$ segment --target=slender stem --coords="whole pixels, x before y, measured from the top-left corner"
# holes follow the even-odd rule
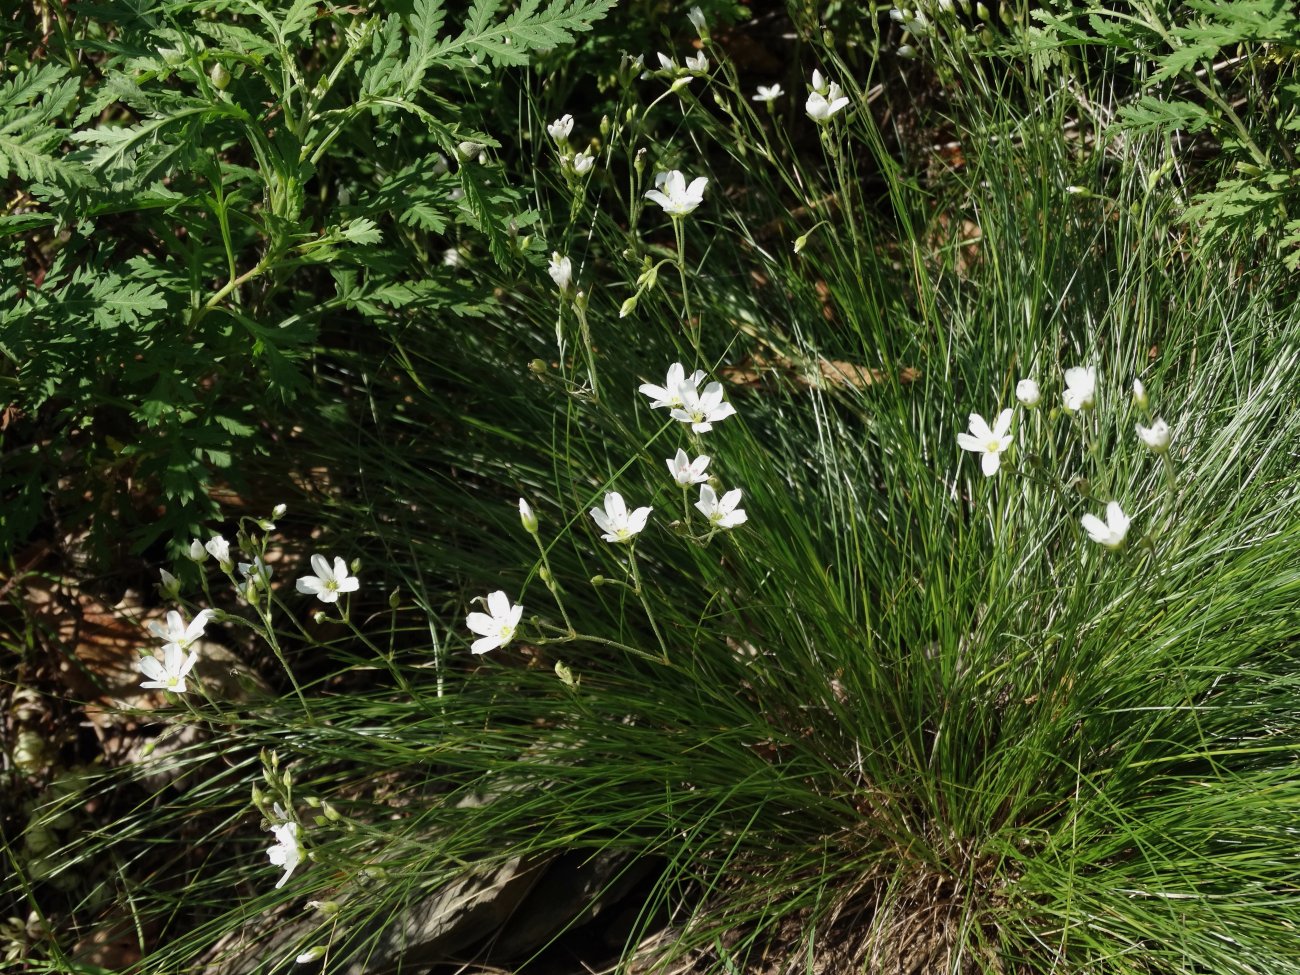
[[[673,217],[672,221],[677,245],[677,258],[676,262],[682,290],[683,312],[688,332],[696,358],[695,365],[699,365],[701,356],[700,343],[700,333],[702,323],[693,322],[691,311],[685,261],[685,241],[682,217]]]
[[[634,591],[637,595],[643,607],[660,647],[662,655],[661,659],[664,664],[669,663],[669,658],[666,644],[649,603],[644,593],[638,568],[636,563],[635,550],[631,549],[629,553],[629,565],[635,586]]]
[[[559,585],[555,582],[554,575],[551,569],[547,549],[542,543],[538,532],[530,532],[533,537],[538,548],[543,567],[546,573],[544,581],[555,600],[569,634],[576,633],[561,597]]]

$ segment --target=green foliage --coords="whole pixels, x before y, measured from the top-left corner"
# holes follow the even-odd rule
[[[215,510],[205,496],[215,470],[228,468],[230,455],[265,450],[277,410],[304,389],[304,366],[317,351],[362,326],[390,334],[414,313],[438,307],[462,315],[474,306],[437,257],[458,240],[484,239],[498,262],[518,260],[517,229],[529,223],[520,191],[504,183],[497,163],[459,157],[465,145],[496,147],[475,98],[476,86],[501,66],[524,64],[537,50],[567,43],[607,12],[613,1],[530,3],[499,17],[497,3],[476,3],[459,34],[446,34],[442,4],[419,1],[409,17],[312,3],[158,2],[83,8],[43,61],[20,66],[0,88],[0,175],[19,196],[0,220],[7,249],[0,284],[0,342],[24,424],[6,437],[43,443],[54,457],[72,446],[111,465],[116,476],[76,482],[53,503],[56,509],[90,491],[92,509],[110,510],[137,550],[157,539],[181,540]],[[7,510],[0,518],[0,546],[18,543],[35,520],[42,484],[54,480],[36,468],[0,481]],[[399,287],[422,296],[417,309],[383,299]],[[166,513],[132,514],[157,491]],[[54,63],[64,53],[75,69]]]
[[[1259,241],[1264,251],[1294,270],[1300,265],[1295,231],[1300,221],[1300,163],[1293,152],[1294,133],[1300,125],[1300,13],[1287,0],[1199,0],[1187,3],[1113,3],[1091,0],[1065,9],[1051,8],[1033,13],[1042,27],[1024,35],[1032,52],[1070,48],[1105,52],[1116,63],[1130,66],[1140,81],[1140,90],[1120,107],[1112,132],[1156,132],[1166,137],[1172,164],[1182,166],[1188,150],[1212,148],[1222,153],[1218,165],[1208,174],[1197,173],[1187,180],[1189,191],[1183,218],[1211,242],[1233,237]]]

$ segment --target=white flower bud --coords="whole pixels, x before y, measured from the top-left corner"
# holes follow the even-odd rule
[[[532,535],[538,533],[538,520],[529,504],[525,499],[521,497],[518,503],[521,522],[525,530]]]
[[[1017,383],[1015,394],[1020,403],[1027,408],[1032,409],[1038,406],[1041,400],[1041,392],[1037,383],[1032,379],[1023,379]]]

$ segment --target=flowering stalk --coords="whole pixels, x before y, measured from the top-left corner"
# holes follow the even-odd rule
[[[633,582],[632,590],[637,596],[643,607],[659,645],[661,654],[660,662],[665,664],[670,663],[666,644],[644,591],[636,560],[635,546],[629,548],[628,562]]]
[[[675,215],[672,220],[677,246],[677,258],[676,262],[682,291],[683,313],[697,363],[701,357],[700,338],[702,322],[697,322],[692,319],[685,261],[685,240],[683,222],[683,218]]]

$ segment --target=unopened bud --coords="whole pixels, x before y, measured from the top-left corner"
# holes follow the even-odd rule
[[[274,519],[280,519],[287,513],[287,505],[283,503],[274,506],[271,516]]]
[[[324,610],[318,610],[313,616],[314,623],[323,624],[329,618]]]
[[[188,557],[196,563],[202,563],[206,561],[209,553],[201,541],[196,539],[191,542],[188,552]]]
[[[591,577],[590,581],[591,585],[598,587],[603,586],[606,582],[606,578],[599,574]]]
[[[174,599],[179,596],[180,588],[180,581],[166,569],[159,569],[161,581],[159,585],[159,591],[165,598]]]
[[[221,62],[217,62],[211,68],[209,74],[210,82],[219,90],[225,90],[229,84],[231,77],[230,73]]]
[[[1149,405],[1149,399],[1145,389],[1144,385],[1140,379],[1135,379],[1133,383],[1132,394],[1133,402],[1140,410],[1146,410]]]
[[[317,945],[298,955],[295,960],[297,964],[307,964],[315,962],[322,958],[326,954],[327,946],[323,945]]]
[[[636,309],[638,298],[635,294],[626,300],[622,305],[619,312],[619,319],[623,318],[632,313]]]
[[[535,358],[529,362],[528,368],[534,373],[539,375],[544,373],[547,371],[548,367],[545,361],[539,358]]]
[[[481,143],[469,140],[458,143],[456,149],[457,155],[464,163],[475,159],[486,147]]]
[[[388,603],[391,609],[395,610],[399,608],[401,599],[401,590],[399,588],[392,591],[389,596]]]
[[[524,530],[530,534],[537,534],[538,530],[538,520],[531,507],[525,499],[521,497],[518,503],[520,518]]]

